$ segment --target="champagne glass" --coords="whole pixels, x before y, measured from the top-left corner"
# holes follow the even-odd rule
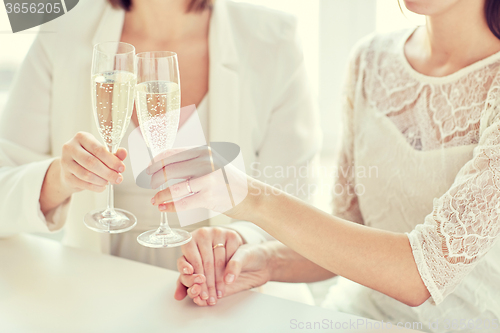
[[[91,76],[92,92],[92,101],[97,128],[109,152],[116,153],[119,145],[128,128],[133,110],[134,95],[137,78],[136,73],[135,50],[134,46],[126,43],[116,42],[105,42],[94,45]],[[84,222],[87,227],[95,231],[105,233],[121,233],[132,229],[137,223],[136,217],[128,211],[114,208],[113,186],[108,182],[108,197],[107,208],[103,210],[96,210],[89,213],[84,217]]]
[[[137,54],[138,82],[136,89],[136,108],[141,132],[153,158],[173,146],[179,124],[181,95],[180,94],[180,82],[177,56],[174,52],[160,51],[158,52],[146,52]],[[167,213],[161,212],[160,228],[142,233],[137,237],[137,241],[143,246],[155,248],[162,248],[180,246],[191,240],[191,233],[180,229],[171,229],[168,224]],[[161,190],[166,189],[166,184],[162,184]]]

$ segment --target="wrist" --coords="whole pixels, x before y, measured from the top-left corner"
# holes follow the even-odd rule
[[[267,281],[277,281],[276,273],[278,269],[279,263],[279,258],[278,254],[274,245],[275,242],[267,242],[260,245],[264,254],[265,262],[265,269],[267,273]]]
[[[224,213],[234,219],[248,221],[254,221],[258,214],[257,209],[260,205],[262,198],[263,189],[265,185],[258,181],[248,176],[247,177],[247,187],[248,191],[245,199],[238,204],[232,210]]]
[[[249,191],[247,197],[249,201],[248,207],[247,216],[246,220],[250,221],[258,225],[258,221],[260,221],[265,215],[265,211],[268,206],[270,197],[274,195],[270,195],[272,188],[268,185],[252,178],[250,178],[249,183]]]
[[[40,208],[43,214],[47,213],[56,207],[70,197],[74,192],[73,190],[66,186],[63,180],[62,173],[61,162],[59,158],[57,158],[50,164],[45,175],[41,188],[39,201],[40,203]]]
[[[71,196],[72,194],[77,192],[78,190],[71,187],[64,179],[63,169],[62,167],[61,158],[56,158],[51,164],[47,173],[47,178],[54,180],[59,191],[60,196],[67,198]]]

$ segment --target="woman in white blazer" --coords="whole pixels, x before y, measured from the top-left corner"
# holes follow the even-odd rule
[[[78,132],[98,138],[90,97],[90,71],[93,45],[99,42],[121,40],[136,45],[137,52],[168,48],[179,53],[183,100],[182,105],[197,104],[204,129],[209,141],[231,141],[241,147],[246,169],[256,171],[266,166],[300,167],[308,164],[318,152],[320,141],[318,118],[308,84],[301,50],[297,40],[295,20],[285,14],[250,5],[218,0],[210,7],[207,0],[176,0],[162,3],[134,0],[130,9],[113,6],[106,0],[84,0],[62,17],[43,25],[20,70],[11,90],[0,124],[0,235],[6,236],[22,232],[53,232],[65,227],[63,243],[94,251],[108,253],[166,267],[174,267],[177,254],[167,250],[154,250],[138,245],[135,239],[140,231],[158,224],[159,212],[149,202],[154,193],[135,186],[128,158],[124,162],[127,167],[123,175],[123,183],[115,187],[115,205],[131,211],[138,217],[138,226],[132,232],[110,236],[94,232],[84,227],[83,218],[88,211],[105,206],[105,194],[85,190],[76,192],[45,214],[41,211],[40,196],[45,181],[54,187],[58,179],[51,180],[47,172],[54,163],[58,163],[65,143],[74,141]],[[252,243],[264,241],[269,236],[251,223],[242,221],[231,224],[245,242]],[[274,185],[298,184],[294,178],[265,178],[263,174],[260,179]],[[191,49],[180,47],[183,35],[195,40]],[[193,71],[190,67],[198,64],[182,62],[188,58],[200,63],[199,70]],[[222,216],[216,224],[226,224],[230,221]],[[299,182],[308,183],[309,178],[302,178]],[[191,11],[186,11],[187,6],[194,6]],[[179,28],[168,30],[170,25]],[[126,146],[126,136],[121,145]]]

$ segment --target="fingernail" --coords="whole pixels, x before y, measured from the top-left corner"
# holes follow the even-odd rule
[[[189,270],[185,267],[184,269],[183,267],[183,273],[185,274],[189,274]],[[154,205],[154,199],[152,200],[153,202]]]
[[[215,298],[214,297],[210,297],[209,301],[207,302],[211,305],[215,305],[216,303]]]
[[[218,298],[222,298],[222,291],[218,290],[220,291],[217,291],[217,294]]]
[[[151,200],[151,202],[154,206],[155,202],[155,200],[154,196]],[[187,274],[187,273],[186,272],[186,274]]]
[[[194,282],[197,283],[203,283],[203,279],[202,278],[198,276],[198,277],[195,278]]]
[[[124,166],[120,166],[118,170],[120,173],[124,171],[125,170]]]
[[[167,206],[166,208],[166,204],[160,204],[159,207],[160,210],[166,210]]]
[[[208,298],[208,294],[206,292],[202,292],[201,294],[201,298],[204,300],[206,300]]]
[[[233,274],[228,274],[226,277],[225,281],[229,284],[233,282],[235,277]]]
[[[123,181],[123,178],[120,174],[116,180],[116,183],[119,184]]]

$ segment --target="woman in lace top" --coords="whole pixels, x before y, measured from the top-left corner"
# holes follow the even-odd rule
[[[178,265],[181,275],[175,297],[182,298],[188,295],[199,305],[205,305],[200,293],[206,285],[193,284],[193,273],[202,275],[214,260],[211,247],[221,242],[226,244],[226,267],[205,272],[208,281],[226,281],[218,287],[225,296],[269,281],[312,282],[338,275],[338,283],[332,287],[324,306],[380,320],[404,323],[417,320],[423,324],[419,329],[435,332],[475,331],[496,332],[500,331],[500,243],[496,242],[500,231],[498,217],[500,206],[500,0],[463,1],[459,0],[406,0],[407,9],[427,16],[427,25],[408,31],[370,36],[359,43],[352,56],[346,86],[343,135],[334,203],[334,216],[327,215],[287,195],[263,195],[271,192],[265,184],[251,181],[247,199],[225,214],[254,222],[284,244],[272,241],[256,245],[233,246],[233,240],[220,238],[207,242],[207,229],[194,234],[194,242],[186,245]],[[199,194],[176,202],[160,205],[160,210],[188,209],[197,206],[214,207],[219,198],[207,184],[212,184],[210,174],[190,181],[190,188]],[[156,195],[155,202],[160,203],[185,194],[185,184],[179,184]]]

